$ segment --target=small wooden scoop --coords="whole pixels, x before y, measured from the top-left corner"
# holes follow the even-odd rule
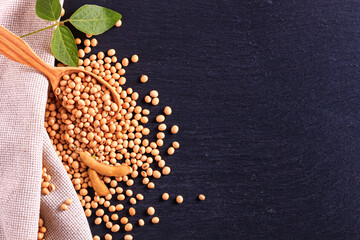
[[[100,77],[88,71],[79,68],[73,67],[54,67],[46,63],[32,50],[28,44],[8,30],[0,25],[0,53],[9,59],[26,65],[36,69],[43,73],[49,80],[52,86],[53,92],[57,89],[61,80],[64,75],[70,75],[74,73],[84,72],[85,74],[95,78],[97,82],[106,87],[111,93],[112,97],[112,101],[118,105],[118,110],[116,111],[114,117],[120,110],[120,98],[116,91],[104,80]]]

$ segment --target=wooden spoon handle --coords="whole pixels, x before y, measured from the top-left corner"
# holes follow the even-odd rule
[[[50,79],[54,78],[56,74],[55,68],[46,63],[32,50],[28,44],[8,30],[0,25],[0,53],[9,59],[26,65],[36,69],[43,73]]]

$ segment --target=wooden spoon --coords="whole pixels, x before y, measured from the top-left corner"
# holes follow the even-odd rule
[[[82,72],[96,79],[96,81],[107,88],[111,93],[113,103],[114,102],[118,105],[118,109],[115,113],[115,117],[120,110],[120,99],[119,95],[112,86],[100,77],[88,71],[75,67],[54,67],[46,63],[32,50],[28,44],[8,30],[0,25],[0,53],[9,59],[26,65],[36,69],[43,73],[49,80],[51,84],[52,88],[54,92],[59,86],[61,80],[64,75],[70,75],[73,73],[77,73]]]

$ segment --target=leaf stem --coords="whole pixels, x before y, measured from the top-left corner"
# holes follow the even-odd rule
[[[44,30],[52,28],[58,25],[58,23],[56,23],[54,24],[49,26],[35,31],[21,36],[19,37],[21,38],[34,34]]]
[[[43,28],[27,34],[20,36],[20,38],[21,38],[37,33],[41,31],[42,31],[52,28],[61,24],[62,23],[69,22],[69,19],[67,19],[65,20],[60,22],[56,21],[56,23],[47,27]]]

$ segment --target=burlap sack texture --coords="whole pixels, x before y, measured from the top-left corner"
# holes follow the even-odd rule
[[[40,210],[47,229],[46,240],[88,240],[92,239],[89,226],[75,191],[67,174],[56,154],[44,127],[44,117],[47,94],[49,84],[45,76],[31,68],[9,60],[0,55],[0,198],[0,240],[37,240],[38,223]],[[1,0],[0,9],[0,24],[13,32],[18,36],[48,26],[50,22],[39,19],[35,13],[35,0]],[[51,38],[54,28],[29,36],[24,39],[44,61],[50,64],[54,64],[54,58],[51,54],[50,47]],[[56,190],[45,196],[41,196],[41,177],[42,163],[47,168],[52,177],[51,182],[56,185]],[[67,211],[60,211],[60,204],[68,198],[73,198],[74,202]]]

